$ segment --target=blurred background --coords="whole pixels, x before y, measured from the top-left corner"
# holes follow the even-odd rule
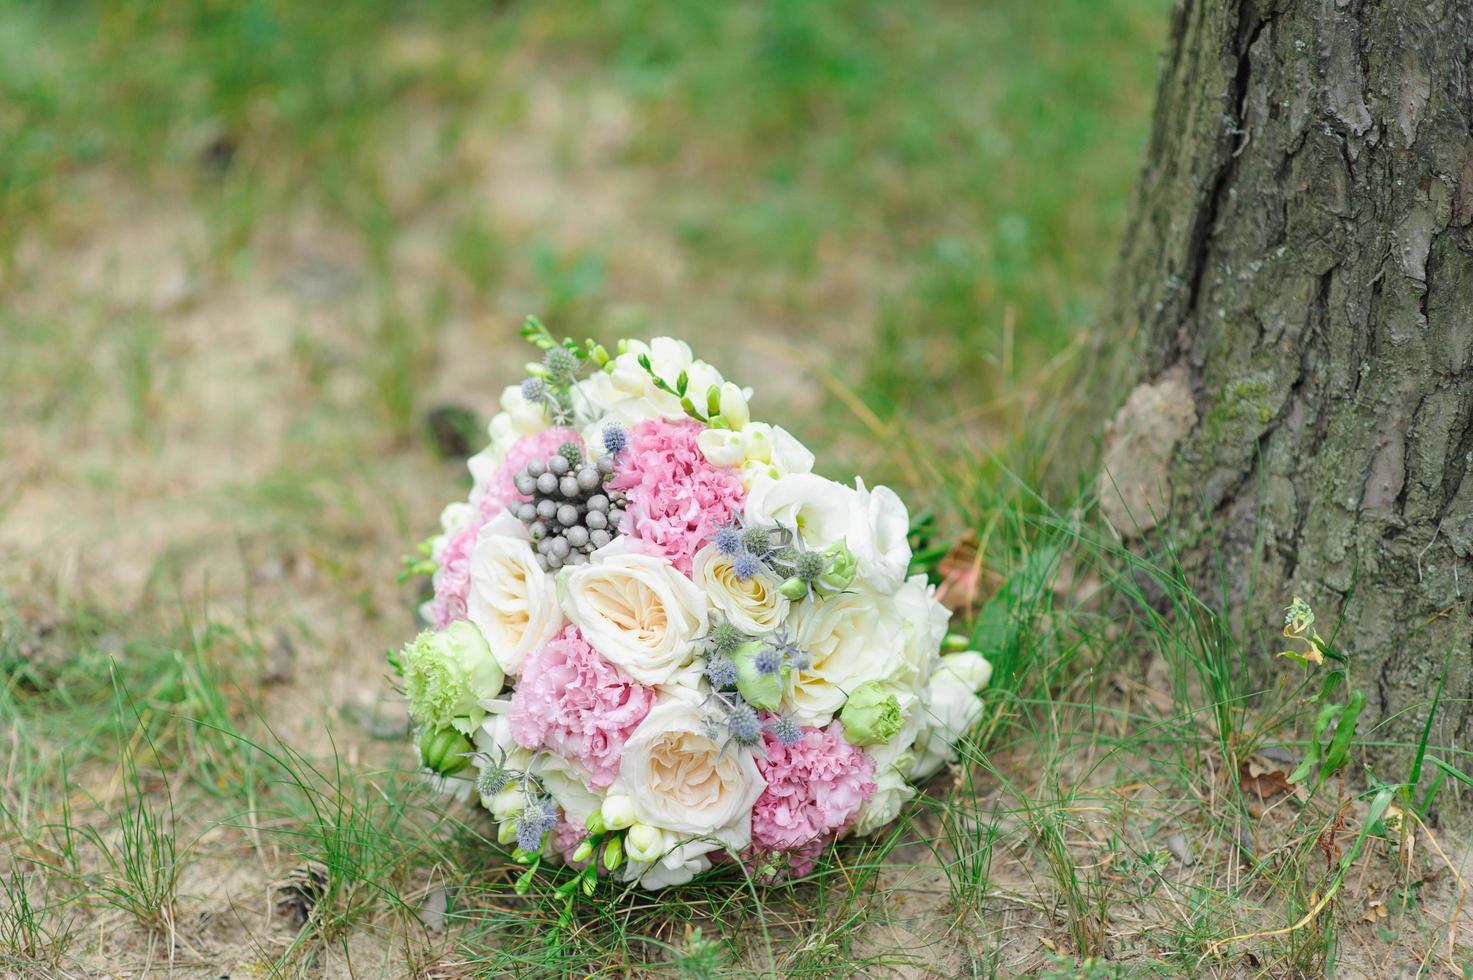
[[[1101,307],[1148,121],[1169,0],[784,0],[723,4],[643,0],[303,3],[267,0],[0,1],[0,609],[12,671],[0,718],[25,737],[10,769],[51,775],[66,746],[95,745],[71,764],[104,812],[118,795],[114,666],[118,682],[161,710],[146,729],[208,786],[246,778],[223,761],[230,752],[177,720],[246,725],[257,716],[309,752],[332,726],[349,761],[402,753],[403,714],[383,680],[382,653],[412,633],[409,588],[394,582],[399,560],[469,484],[461,461],[528,355],[515,330],[528,312],[575,338],[677,334],[732,378],[758,389],[753,413],[787,425],[820,453],[820,472],[889,481],[952,528],[986,526],[979,513],[1002,472],[1071,484],[1081,461],[1057,458],[1055,395],[1069,380]],[[183,873],[192,894],[225,894],[273,865],[241,873],[231,838]],[[33,800],[7,779],[6,812],[25,814]]]

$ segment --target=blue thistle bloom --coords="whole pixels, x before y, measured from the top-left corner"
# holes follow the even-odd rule
[[[726,525],[717,529],[714,538],[714,542],[719,552],[729,557],[735,557],[743,551],[742,533],[735,525]]]
[[[716,657],[707,662],[704,673],[714,688],[721,689],[730,688],[736,685],[738,677],[738,671],[736,665],[729,657]]]
[[[477,776],[477,791],[480,796],[488,798],[496,796],[512,781],[514,775],[512,771],[495,762],[487,759]]]
[[[627,448],[628,440],[627,433],[623,426],[614,421],[605,425],[602,431],[602,439],[606,452],[611,456],[617,457]]]
[[[782,655],[778,650],[771,647],[764,647],[753,656],[753,667],[761,675],[772,675],[778,673],[781,667]]]
[[[527,402],[536,402],[541,400],[545,393],[545,386],[541,378],[529,377],[522,381],[520,388],[522,396]]]
[[[540,849],[543,837],[557,824],[556,806],[549,797],[538,797],[530,800],[517,819],[516,826],[517,844],[520,849],[530,852],[534,852]]]
[[[739,580],[747,580],[756,576],[761,570],[761,561],[754,555],[749,552],[745,552],[736,556],[732,564],[732,572]]]
[[[801,740],[803,736],[802,729],[792,717],[785,715],[774,720],[769,724],[768,729],[784,746],[791,746]]]
[[[760,741],[762,728],[761,722],[755,710],[744,701],[737,701],[731,708],[728,715],[728,726],[732,739],[742,746],[754,746]]]

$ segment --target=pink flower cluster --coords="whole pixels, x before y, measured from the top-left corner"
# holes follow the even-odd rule
[[[764,733],[765,760],[759,756],[756,764],[768,785],[755,804],[752,816],[752,840],[757,850],[797,852],[790,855],[795,873],[806,873],[823,844],[842,831],[876,790],[873,758],[845,739],[840,722],[832,722],[826,729],[805,728],[801,740],[787,747],[772,733]]]
[[[532,749],[545,748],[585,767],[591,787],[608,788],[618,774],[623,743],[654,706],[654,691],[638,683],[595,651],[584,639],[575,626],[569,626],[524,660],[512,700],[508,718],[512,735],[521,746]]]
[[[501,466],[494,472],[485,485],[473,488],[470,499],[477,512],[467,526],[448,539],[440,558],[440,568],[434,579],[435,592],[432,603],[432,627],[438,631],[466,617],[466,601],[470,584],[469,557],[482,527],[510,504],[528,499],[515,491],[514,474],[524,469],[531,460],[549,458],[563,443],[572,442],[581,446],[582,441],[577,432],[567,428],[553,428],[518,440],[511,448]]]
[[[636,424],[629,432],[627,449],[619,456],[617,476],[608,485],[627,494],[628,502],[620,533],[642,543],[649,552],[663,556],[688,576],[692,569],[692,557],[721,525],[728,523],[742,508],[744,496],[742,484],[734,472],[710,465],[696,442],[704,426],[691,419],[675,420],[653,419]]]

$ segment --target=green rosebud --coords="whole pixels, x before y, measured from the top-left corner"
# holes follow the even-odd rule
[[[470,763],[469,755],[474,748],[470,740],[458,731],[448,729],[428,729],[420,736],[419,747],[421,762],[424,767],[443,776],[450,776],[465,769]]]
[[[796,575],[788,578],[781,583],[778,590],[782,595],[792,601],[798,601],[806,597],[809,591],[809,584]]]
[[[846,736],[851,743],[862,746],[884,743],[895,737],[904,725],[899,703],[894,694],[888,691],[877,682],[872,681],[861,685],[852,692],[840,713],[840,717]]]
[[[755,662],[756,655],[766,645],[760,639],[743,643],[732,652],[731,657],[737,668],[737,688],[743,699],[755,708],[773,711],[778,709],[791,669],[785,663],[777,673],[763,674],[756,669]]]
[[[623,849],[622,838],[616,836],[609,839],[603,849],[603,863],[606,870],[613,872],[623,863]]]
[[[826,570],[816,584],[817,590],[823,595],[831,595],[848,589],[857,575],[859,562],[847,546],[845,542],[841,540],[832,545],[823,553],[827,564]]]

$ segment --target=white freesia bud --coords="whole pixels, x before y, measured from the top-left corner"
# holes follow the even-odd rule
[[[724,382],[720,389],[720,415],[733,430],[740,430],[750,422],[750,414],[746,396],[738,386],[731,382]]]
[[[986,687],[992,674],[992,665],[977,651],[964,651],[958,653],[948,654],[941,657],[941,669],[948,671],[975,692],[980,691]]]
[[[705,458],[714,466],[733,467],[742,465],[746,459],[746,446],[745,433],[724,429],[707,428],[701,431],[697,438],[697,444]]]
[[[603,802],[600,809],[605,825],[611,830],[618,830],[628,828],[635,823],[634,805],[631,798],[622,794],[610,794]]]
[[[764,423],[750,423],[742,432],[744,440],[747,460],[759,462],[766,464],[772,462],[773,456],[773,446],[772,427]]]
[[[657,861],[670,848],[666,833],[660,829],[647,824],[635,823],[628,828],[624,841],[625,852],[631,860],[642,863]]]
[[[512,820],[525,808],[526,798],[519,784],[515,784],[504,789],[491,799],[489,808],[494,819],[504,823]]]

